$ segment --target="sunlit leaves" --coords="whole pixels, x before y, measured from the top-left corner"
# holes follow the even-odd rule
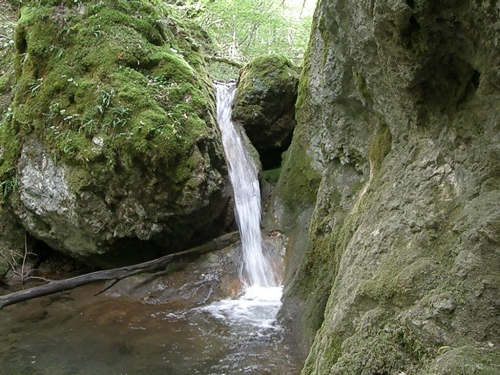
[[[201,25],[210,35],[217,46],[219,56],[240,62],[245,62],[260,54],[279,53],[286,55],[296,64],[300,64],[307,45],[312,17],[311,3],[307,9],[303,7],[304,1],[280,0],[218,0],[216,1],[203,1],[203,11],[199,12],[197,18]]]

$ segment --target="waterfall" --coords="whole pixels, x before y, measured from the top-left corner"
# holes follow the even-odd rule
[[[236,86],[232,84],[219,84],[215,85],[216,93],[217,120],[221,131],[223,144],[229,171],[230,178],[233,189],[237,223],[240,231],[243,255],[242,270],[242,278],[248,281],[249,287],[254,285],[265,287],[277,286],[272,269],[262,250],[262,236],[260,227],[261,209],[261,202],[259,184],[257,176],[257,169],[245,148],[241,138],[231,119],[232,113],[232,105],[236,92]]]

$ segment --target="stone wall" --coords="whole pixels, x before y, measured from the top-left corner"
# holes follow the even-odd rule
[[[323,0],[318,5],[305,69],[300,81],[296,131],[274,197],[267,223],[292,235],[282,321],[290,327],[298,349],[307,357],[302,374],[444,374],[471,373],[492,374],[500,372],[500,335],[498,330],[500,311],[500,159],[498,109],[500,95],[498,3],[490,1],[377,1]]]

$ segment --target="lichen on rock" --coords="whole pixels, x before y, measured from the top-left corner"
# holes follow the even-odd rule
[[[242,124],[250,140],[259,153],[264,169],[272,169],[280,166],[281,160],[281,154],[289,147],[295,124],[295,103],[297,96],[298,74],[296,69],[286,57],[279,55],[262,55],[254,59],[244,66],[240,72],[233,113],[233,118]]]
[[[325,0],[318,4],[304,73],[301,77],[297,113],[298,124],[280,179],[274,192],[273,223],[266,221],[266,225],[293,224],[282,226],[286,230],[301,228],[303,236],[290,245],[282,322],[292,329],[296,345],[307,358],[301,374],[449,374],[458,372],[487,374],[500,372],[498,361],[500,281],[499,229],[498,104],[499,97],[498,49],[493,48],[500,40],[497,24],[500,9],[488,2],[378,1],[369,2]],[[309,173],[300,173],[302,184],[290,184],[301,170],[315,173],[321,181],[307,184]]]
[[[3,153],[0,170],[3,182],[15,177],[19,185],[8,202],[30,234],[59,250],[104,267],[134,262],[197,244],[219,233],[225,225],[225,212],[229,200],[227,173],[218,128],[215,123],[213,88],[204,66],[202,44],[195,39],[196,27],[176,17],[175,7],[157,7],[154,2],[110,0],[78,2],[42,1],[22,3],[15,31],[15,64],[16,82],[13,89],[12,113],[2,128]]]

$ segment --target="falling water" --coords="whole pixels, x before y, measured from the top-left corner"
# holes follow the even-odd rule
[[[262,251],[262,237],[260,227],[261,206],[259,185],[256,168],[245,149],[240,136],[231,119],[232,113],[232,105],[237,87],[233,84],[216,84],[217,110],[217,118],[221,133],[231,182],[233,188],[237,222],[240,230],[243,252],[243,262],[242,269],[243,277],[248,279],[249,286],[273,287],[278,285],[270,266]]]
[[[243,276],[247,280],[246,291],[238,298],[229,298],[198,306],[182,307],[176,299],[168,303],[171,291],[169,285],[181,296],[199,293],[199,279],[195,276],[211,277],[211,262],[199,269],[200,265],[195,265],[194,271],[186,276],[191,282],[177,285],[175,280],[184,280],[173,272],[162,281],[155,277],[146,297],[138,304],[134,298],[119,297],[118,289],[108,292],[115,297],[97,293],[104,285],[88,285],[57,296],[49,296],[7,308],[0,315],[0,367],[5,374],[42,374],[62,375],[77,373],[96,375],[104,373],[137,375],[142,374],[154,375],[173,374],[179,375],[264,374],[299,374],[301,365],[284,340],[284,330],[275,320],[281,305],[282,289],[263,254],[260,227],[260,196],[256,170],[243,148],[242,142],[231,121],[231,105],[235,92],[235,86],[217,85],[218,120],[220,125],[233,188],[238,224],[241,232],[243,252]],[[165,303],[153,303],[166,292]],[[144,280],[137,280],[143,289]],[[137,289],[132,283],[129,291]],[[0,283],[0,294],[6,293],[2,289]]]

